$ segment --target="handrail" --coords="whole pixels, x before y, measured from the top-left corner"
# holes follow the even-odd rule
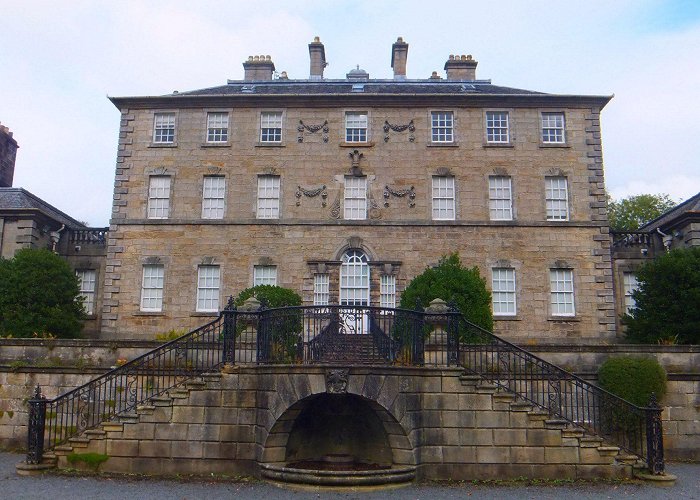
[[[647,465],[654,474],[662,474],[664,470],[661,410],[653,395],[648,407],[637,406],[521,348],[466,320],[463,316],[459,315],[460,360],[467,371],[478,375],[501,388],[569,423],[582,428],[633,454],[646,459]]]
[[[647,407],[636,406],[558,367],[470,322],[454,309],[437,312],[368,306],[302,306],[271,309],[237,310],[231,299],[218,318],[52,400],[43,399],[38,386],[35,397],[29,401],[28,463],[40,463],[44,449],[52,449],[84,431],[129,411],[195,376],[214,370],[227,363],[287,364],[332,362],[334,351],[353,345],[346,362],[352,363],[354,355],[382,364],[450,366],[457,365],[565,421],[595,434],[631,453],[645,458],[650,471],[660,475],[664,470],[661,410],[654,398]],[[430,355],[426,357],[426,340],[431,337]]]

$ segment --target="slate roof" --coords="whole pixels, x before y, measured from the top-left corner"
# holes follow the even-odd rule
[[[481,94],[504,95],[547,95],[543,93],[521,89],[492,85],[490,80],[462,81],[445,81],[407,80],[403,81],[387,80],[325,80],[321,81],[297,80],[244,81],[230,81],[226,85],[178,93],[173,95],[183,96],[252,94],[265,95],[342,95],[346,94],[395,95],[429,95],[440,94],[444,95]]]
[[[59,223],[71,228],[84,228],[84,225],[38,197],[22,188],[8,188],[0,187],[0,215],[4,212],[13,211],[19,212],[31,210],[35,210],[40,212]]]
[[[700,192],[669,210],[655,219],[649,222],[640,228],[640,231],[654,231],[658,228],[662,228],[673,223],[677,219],[687,214],[691,214],[696,216],[700,216]]]

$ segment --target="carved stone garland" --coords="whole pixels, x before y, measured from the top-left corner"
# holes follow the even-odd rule
[[[328,195],[326,185],[322,185],[322,186],[315,189],[307,189],[300,187],[299,185],[295,194],[297,199],[296,206],[300,206],[302,196],[312,198],[320,195],[322,199],[321,206],[326,208]]]
[[[383,127],[384,133],[384,141],[387,142],[389,141],[389,131],[391,130],[395,132],[404,132],[406,129],[410,132],[408,136],[409,142],[415,142],[415,137],[413,133],[415,129],[414,123],[412,119],[408,124],[404,125],[395,125],[390,123],[386,120]]]
[[[383,196],[385,200],[384,203],[384,207],[389,207],[389,198],[392,196],[396,197],[401,198],[408,196],[408,206],[411,208],[415,207],[415,199],[416,195],[415,191],[414,186],[410,186],[410,188],[406,189],[399,190],[391,188],[390,186],[386,185],[384,189]]]
[[[319,131],[323,131],[322,139],[324,143],[327,143],[329,139],[328,136],[329,129],[327,120],[321,124],[317,125],[305,125],[301,119],[297,128],[298,132],[298,142],[301,143],[304,141],[304,131],[313,134]]]

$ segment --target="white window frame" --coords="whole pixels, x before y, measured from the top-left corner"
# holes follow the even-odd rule
[[[221,281],[220,266],[216,265],[202,265],[198,267],[197,287],[196,312],[218,312],[219,308],[220,282]]]
[[[80,290],[79,294],[83,299],[83,308],[86,315],[94,315],[95,302],[96,296],[96,281],[97,273],[95,269],[77,269],[75,272],[79,280],[79,284]]]
[[[253,272],[253,286],[266,285],[277,286],[277,266],[273,265],[255,265]]]
[[[625,311],[627,314],[631,314],[632,310],[636,308],[636,302],[633,296],[633,292],[639,288],[639,285],[634,272],[623,272],[623,290]]]
[[[565,176],[547,176],[545,179],[545,191],[546,219],[549,221],[568,221],[570,216],[569,211],[569,201],[568,178]]]
[[[153,175],[149,177],[148,193],[147,214],[147,219],[168,219],[170,215],[170,204],[171,176],[165,175]]]
[[[369,134],[369,118],[367,112],[355,111],[345,112],[345,142],[350,143],[367,143]]]
[[[541,140],[543,144],[566,144],[566,121],[564,112],[560,112],[541,112]]]
[[[163,264],[147,264],[143,266],[141,294],[140,310],[146,312],[161,312],[163,308],[164,271]]]
[[[575,316],[575,296],[573,270],[567,269],[556,268],[550,270],[550,299],[551,315],[557,317],[571,317]]]
[[[219,144],[227,143],[229,139],[229,113],[224,111],[212,111],[207,113],[207,126],[206,143]]]
[[[226,181],[224,176],[203,176],[202,206],[202,219],[223,219],[225,211]]]
[[[174,144],[176,137],[176,113],[172,112],[161,112],[159,113],[154,113],[153,130],[152,142],[155,144]]]
[[[432,176],[432,220],[456,220],[456,215],[455,205],[456,190],[455,186],[456,184],[454,176]]]
[[[260,143],[281,143],[283,136],[283,111],[263,111],[260,115]]]
[[[516,285],[516,272],[514,268],[510,267],[494,267],[492,270],[492,307],[494,316],[515,316],[517,312]]]
[[[258,182],[257,209],[256,213],[258,219],[279,219],[280,211],[280,203],[281,183],[280,176],[274,175],[258,175]]]
[[[396,308],[396,275],[384,274],[380,276],[380,307],[392,308]]]
[[[490,220],[513,220],[513,207],[512,184],[512,180],[510,176],[495,175],[489,177],[489,210]]]
[[[344,196],[344,220],[367,220],[367,177],[345,177]]]
[[[431,142],[436,143],[454,143],[454,113],[451,111],[431,111]]]
[[[313,304],[316,306],[324,306],[329,304],[330,300],[330,275],[327,273],[318,273],[314,275],[314,289]]]
[[[488,144],[510,144],[510,127],[509,112],[504,110],[493,110],[491,111],[486,111],[486,139]]]

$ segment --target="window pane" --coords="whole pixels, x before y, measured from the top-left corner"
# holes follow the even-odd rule
[[[511,268],[492,268],[492,291],[493,311],[494,315],[516,315],[516,295],[515,270]]]
[[[282,112],[261,112],[261,129],[260,142],[281,142],[282,138]]]
[[[258,204],[257,217],[261,219],[275,219],[279,218],[280,184],[280,176],[258,176]]]
[[[542,143],[565,143],[565,122],[563,113],[542,113]]]
[[[366,178],[362,177],[345,177],[344,204],[344,218],[347,220],[362,220],[366,219],[367,203],[367,183]]]
[[[167,219],[169,216],[170,176],[151,176],[149,179],[148,206],[147,212],[148,218],[157,219]]]
[[[489,179],[489,208],[491,220],[512,220],[512,201],[511,178],[507,176],[491,176]]]
[[[431,138],[432,142],[453,142],[453,112],[431,112]]]
[[[627,314],[632,314],[633,309],[636,307],[636,301],[632,295],[634,291],[638,289],[638,282],[634,273],[630,272],[624,272],[623,275],[623,281],[624,301],[625,309]]]
[[[566,177],[545,177],[546,214],[547,220],[568,220],[569,216],[568,207],[568,190]]]
[[[254,266],[254,286],[263,285],[270,285],[277,286],[277,266]]]
[[[366,113],[346,113],[346,142],[367,142],[368,117]]]
[[[164,267],[161,265],[143,265],[143,272],[142,288],[141,301],[141,310],[146,311],[162,311],[164,272]]]
[[[197,311],[218,311],[219,307],[220,266],[199,266],[198,271],[197,300]]]
[[[229,120],[228,113],[224,112],[213,112],[207,114],[207,142],[228,142],[228,134]]]
[[[222,219],[224,214],[225,200],[225,178],[220,176],[205,176],[203,183],[202,212],[202,218],[207,219]]]
[[[94,314],[96,283],[96,270],[77,270],[76,273],[80,283],[80,295],[83,299],[83,307],[86,314],[90,315]]]
[[[454,177],[438,176],[432,177],[432,212],[434,220],[455,220],[455,198]]]
[[[314,274],[314,305],[328,305],[330,296],[329,293],[329,274],[326,273],[322,274]]]
[[[153,143],[170,143],[174,142],[175,132],[175,113],[156,113],[154,116],[154,122]]]
[[[395,308],[396,306],[396,277],[393,275],[382,275],[380,281],[380,307]]]
[[[487,142],[492,143],[509,143],[509,116],[508,112],[502,111],[486,113],[487,125]]]
[[[573,271],[569,269],[551,269],[550,273],[551,301],[552,315],[557,316],[573,316],[575,312],[574,305]]]

